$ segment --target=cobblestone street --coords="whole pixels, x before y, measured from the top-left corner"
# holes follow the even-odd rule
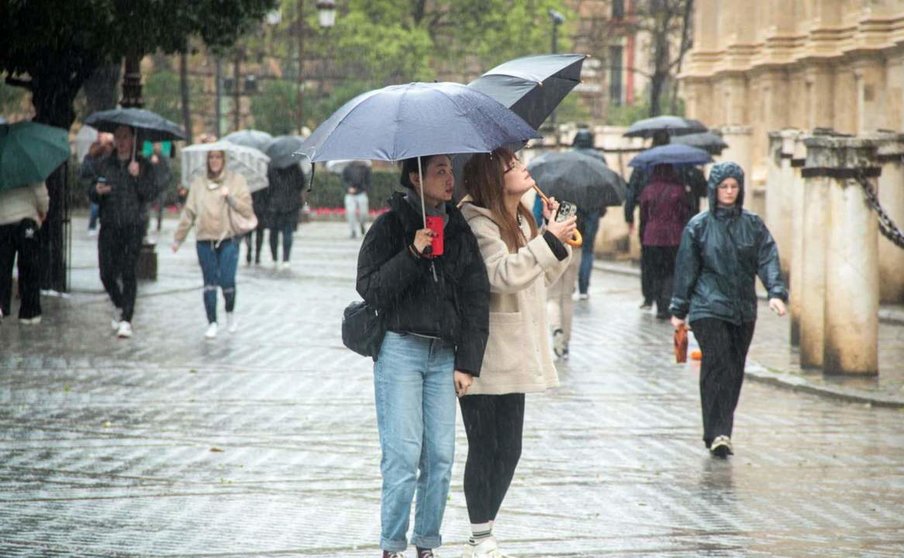
[[[0,326],[0,556],[346,557],[379,556],[379,451],[370,361],[343,348],[338,330],[343,307],[353,299],[357,241],[348,240],[345,223],[305,223],[296,235],[291,270],[275,271],[266,252],[261,266],[245,266],[243,249],[238,279],[238,333],[205,341],[200,271],[192,241],[175,255],[168,247],[176,221],[168,219],[159,246],[159,281],[140,284],[132,340],[117,340],[110,328],[111,309],[97,276],[95,242],[84,235],[84,220],[75,220],[71,297],[43,299],[44,322],[31,328],[8,318]],[[495,528],[502,552],[520,557],[565,556],[747,556],[904,556],[904,411],[803,393],[760,382],[746,382],[735,422],[735,456],[725,461],[711,459],[702,442],[696,364],[674,365],[670,326],[639,310],[639,283],[635,277],[596,270],[589,301],[577,302],[570,360],[560,365],[561,388],[547,394],[528,396],[523,458]],[[461,483],[467,442],[459,419],[455,467],[439,556],[460,556],[469,529]],[[789,350],[777,332],[788,326],[763,308],[750,357],[777,367]],[[887,371],[904,362],[904,328],[885,328],[881,361]]]

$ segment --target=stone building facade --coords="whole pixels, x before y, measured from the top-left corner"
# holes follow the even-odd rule
[[[752,172],[755,202],[762,208],[769,144],[768,132],[789,128],[808,130],[826,127],[845,134],[863,134],[879,130],[904,131],[904,0],[698,0],[695,7],[694,44],[681,77],[688,115],[722,131],[729,146],[723,157],[735,159]]]

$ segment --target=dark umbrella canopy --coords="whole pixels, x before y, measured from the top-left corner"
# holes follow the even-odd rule
[[[254,148],[266,152],[269,145],[273,140],[273,136],[267,132],[251,129],[247,129],[230,133],[221,139],[235,144]]]
[[[10,124],[0,124],[0,190],[15,188],[44,180],[69,157],[68,132],[63,129],[27,121]]]
[[[299,136],[286,135],[284,136],[279,136],[272,141],[266,149],[266,154],[271,158],[270,165],[275,168],[282,169],[299,164],[301,158],[294,155],[302,146],[304,139]]]
[[[586,55],[578,54],[554,54],[523,57],[506,62],[492,69],[467,85],[469,87],[485,93],[511,109],[533,127],[538,128],[574,87],[581,82],[581,71]]]
[[[599,159],[574,151],[545,153],[530,163],[528,169],[539,187],[549,196],[553,196],[557,199],[573,202],[580,208],[590,211],[603,207],[621,205],[625,199],[626,185],[622,177],[610,169]]]
[[[698,148],[703,149],[712,154],[719,154],[723,150],[728,148],[728,144],[724,141],[722,137],[712,132],[697,133],[677,136],[672,139],[671,142],[677,144],[689,145]]]
[[[710,155],[704,150],[692,146],[677,144],[670,144],[651,148],[637,155],[630,162],[628,166],[646,168],[661,164],[686,165],[697,165],[709,163],[713,160]]]
[[[136,128],[141,139],[154,142],[170,140],[180,140],[185,138],[184,131],[176,124],[151,111],[143,109],[127,108],[118,108],[94,113],[85,119],[85,124],[89,125],[102,132],[112,133],[120,126],[125,126]]]
[[[664,115],[645,119],[633,123],[623,135],[627,137],[637,137],[648,138],[653,136],[656,132],[665,131],[672,135],[680,135],[704,132],[708,129],[699,121],[676,116]]]
[[[489,152],[501,145],[525,141],[538,136],[536,131],[514,113],[485,94],[460,84],[441,82],[437,83],[414,83],[390,86],[362,94],[345,104],[315,130],[305,141],[298,153],[315,162],[342,159],[371,159],[397,161],[409,158],[440,153],[464,153]]]

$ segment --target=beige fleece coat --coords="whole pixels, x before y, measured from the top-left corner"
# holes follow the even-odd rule
[[[230,225],[226,206],[228,202],[233,209],[248,219],[253,213],[252,201],[245,178],[230,171],[227,171],[222,184],[212,182],[205,176],[196,178],[192,183],[182,212],[181,219],[174,237],[175,241],[182,244],[192,226],[196,228],[196,240],[220,240],[234,236]],[[224,198],[220,192],[223,187],[228,189],[229,195]]]
[[[552,359],[546,313],[546,290],[567,268],[571,255],[571,248],[567,246],[569,257],[559,262],[541,233],[514,253],[510,253],[490,212],[469,202],[470,197],[462,199],[461,210],[475,235],[486,266],[490,284],[489,336],[480,375],[468,390],[468,395],[522,393],[539,392],[558,385],[558,376]],[[521,228],[527,238],[530,234],[529,223],[522,223]]]
[[[0,191],[0,225],[16,224],[25,219],[31,219],[39,223],[49,210],[49,198],[48,191],[44,182],[40,182],[24,186]]]

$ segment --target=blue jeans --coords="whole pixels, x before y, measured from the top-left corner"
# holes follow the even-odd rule
[[[197,241],[197,252],[204,282],[203,297],[208,323],[217,323],[217,291],[218,287],[222,289],[228,314],[234,310],[236,294],[235,280],[239,254],[238,242],[230,238],[224,240],[217,246],[215,241]]]
[[[594,256],[594,241],[599,227],[600,211],[595,211],[586,213],[583,220],[584,224],[582,234],[583,238],[582,255],[578,276],[578,286],[580,294],[586,294],[588,291]]]
[[[411,504],[416,491],[415,521],[412,542],[422,548],[436,548],[442,544],[440,531],[448,494],[454,455],[456,408],[456,398],[453,379],[454,355],[451,344],[440,340],[392,332],[387,332],[374,368],[376,409],[382,454],[381,549],[398,553],[406,549]]]
[[[92,202],[90,205],[90,210],[88,230],[94,230],[96,229],[99,216],[99,205]]]

